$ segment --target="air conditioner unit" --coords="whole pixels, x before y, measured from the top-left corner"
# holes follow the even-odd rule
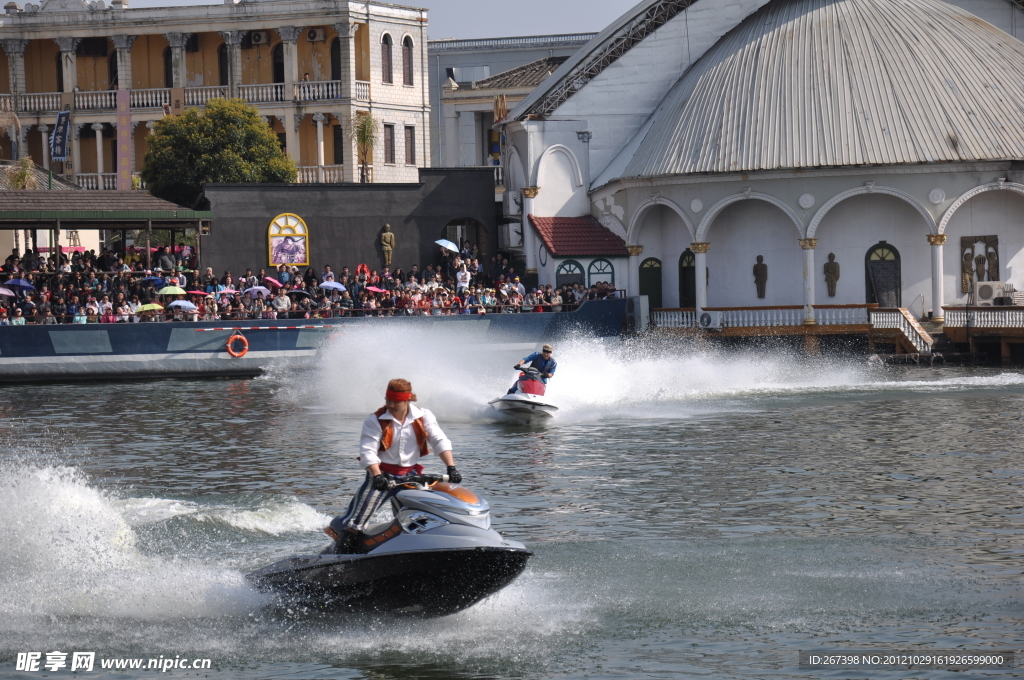
[[[723,320],[721,312],[703,311],[698,318],[698,323],[701,329],[712,330],[720,331],[723,327]]]
[[[325,29],[321,28],[312,28],[307,30],[307,40],[311,42],[320,42],[325,41],[326,37]]]
[[[1012,304],[1012,300],[1014,292],[1013,285],[1007,282],[984,281],[986,282],[975,282],[974,294],[974,306],[993,306],[999,304]],[[1009,298],[1011,302],[1006,302],[1003,298]]]
[[[499,250],[521,249],[523,246],[523,228],[521,223],[508,223],[499,225]]]
[[[268,32],[264,31],[252,31],[250,34],[250,40],[253,45],[266,45],[270,43],[270,37]]]

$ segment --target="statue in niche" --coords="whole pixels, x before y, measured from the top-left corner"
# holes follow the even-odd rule
[[[964,253],[961,269],[961,292],[966,294],[971,290],[974,280],[973,257],[971,250]]]
[[[391,266],[392,256],[396,243],[395,235],[391,232],[391,228],[389,224],[385,224],[383,233],[381,234],[380,241],[384,262],[384,266]]]
[[[828,257],[828,261],[824,266],[824,273],[829,297],[836,297],[836,284],[840,277],[840,265],[836,262],[834,253],[829,253]]]
[[[979,254],[974,258],[975,266],[975,279],[978,283],[986,280],[986,265],[987,259],[985,255]]]
[[[998,255],[995,249],[989,247],[987,260],[988,270],[988,281],[1000,281]]]
[[[757,261],[753,268],[753,274],[757,291],[757,298],[764,299],[766,295],[766,284],[768,277],[768,266],[764,263],[764,259],[762,255],[758,255],[756,259]]]

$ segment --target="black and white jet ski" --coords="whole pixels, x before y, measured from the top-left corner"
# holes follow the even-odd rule
[[[520,543],[505,539],[490,527],[489,503],[466,488],[447,483],[447,475],[403,476],[391,501],[394,517],[393,521],[369,527],[357,546],[358,554],[336,554],[337,541],[318,555],[292,556],[247,575],[260,591],[282,593],[322,610],[444,616],[463,610],[507,586],[520,575],[533,553]]]
[[[522,370],[516,383],[515,391],[489,402],[492,408],[504,415],[520,423],[529,424],[546,421],[552,417],[558,409],[545,397],[546,387],[537,369],[530,367]]]

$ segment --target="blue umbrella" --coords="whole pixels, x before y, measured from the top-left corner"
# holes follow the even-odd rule
[[[303,290],[292,290],[287,292],[287,294],[292,295],[303,295],[308,297],[312,297],[311,294]]]
[[[152,282],[160,282],[161,287],[164,283],[164,279],[160,277],[148,277],[141,279],[141,283]]]
[[[346,290],[345,286],[339,283],[332,281],[326,281],[318,285],[323,289],[327,289],[338,290],[340,293]]]
[[[25,289],[31,290],[35,290],[35,287],[28,281],[24,279],[16,278],[18,279],[12,279],[3,283],[8,287],[13,286]]]

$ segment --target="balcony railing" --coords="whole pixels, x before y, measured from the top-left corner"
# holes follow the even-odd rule
[[[354,99],[361,101],[370,101],[370,82],[366,81],[356,81],[355,86]]]
[[[158,108],[171,103],[171,90],[168,88],[155,88],[153,89],[140,89],[131,91],[131,108]]]
[[[267,84],[243,85],[239,87],[239,97],[250,103],[262,103],[279,102],[284,101],[284,84],[276,83],[278,84]]]
[[[100,174],[92,173],[80,173],[76,175],[77,182],[82,188],[92,190],[112,190],[116,189],[117,183],[117,177],[116,173],[104,173]]]
[[[1024,307],[1012,306],[995,307],[943,307],[946,327],[955,328],[1024,328]]]
[[[294,89],[294,98],[299,101],[335,100],[341,98],[341,81],[308,81],[295,84]]]
[[[57,111],[61,109],[61,103],[62,93],[25,93],[20,96],[19,110],[28,112],[45,111]]]
[[[83,91],[74,93],[75,107],[78,110],[113,110],[116,106],[116,91]]]
[[[340,183],[344,181],[344,165],[326,165],[322,166],[298,166],[298,183]]]
[[[210,99],[219,98],[227,98],[229,93],[228,87],[224,86],[212,86],[208,87],[194,87],[185,89],[185,106],[192,106],[205,105]]]
[[[706,308],[702,311],[721,312],[723,327],[734,328],[802,326],[804,319],[804,307],[794,306],[772,306],[741,308]],[[856,325],[870,325],[869,315],[878,305],[821,305],[813,308],[817,324],[827,326]],[[681,308],[677,309],[652,309],[651,317],[654,326],[664,328],[695,328],[697,319],[693,308]]]

